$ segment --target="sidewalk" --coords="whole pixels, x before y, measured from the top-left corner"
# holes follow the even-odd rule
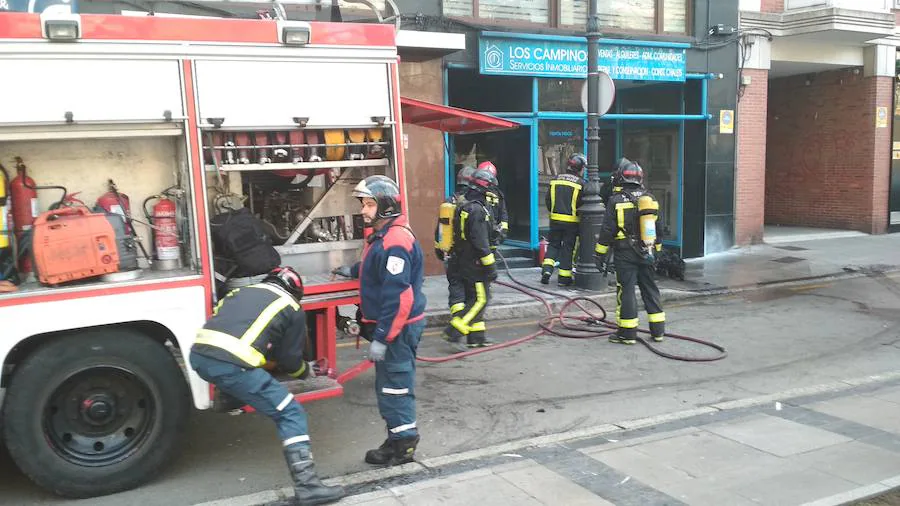
[[[368,506],[465,505],[495,506],[510,505],[719,505],[836,505],[871,497],[900,486],[900,371],[876,377],[859,378],[756,398],[732,401],[649,419],[627,421],[569,433],[504,444],[491,448],[425,460],[396,470],[374,471],[327,481],[345,484],[352,495],[337,504]],[[271,506],[290,504],[272,499]]]
[[[784,282],[860,276],[900,269],[900,234],[883,235],[757,245],[686,261],[686,274],[684,282],[663,278],[659,282],[664,301],[709,294],[726,293]],[[495,284],[492,288],[492,301],[487,310],[486,319],[493,320],[532,317],[545,314],[543,305],[518,291]],[[423,288],[428,300],[426,312],[429,326],[445,325],[449,318],[446,277],[441,276],[427,276]],[[589,296],[608,309],[615,304],[615,288],[610,286],[604,292],[591,292],[557,287],[555,275],[550,285],[539,285],[540,268],[512,269],[513,276],[526,284],[555,291],[564,296]],[[564,299],[554,299],[554,310],[558,310]],[[501,264],[500,280],[510,282],[509,277],[503,272]]]

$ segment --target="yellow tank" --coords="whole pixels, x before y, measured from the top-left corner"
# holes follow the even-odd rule
[[[446,253],[450,251],[453,245],[453,221],[456,208],[455,203],[445,202],[440,205],[439,212],[439,221],[437,247]]]
[[[9,201],[7,191],[7,186],[8,182],[3,171],[0,171],[0,250],[5,249],[10,247],[11,224],[9,221]]]
[[[641,240],[646,248],[652,251],[657,239],[656,222],[658,215],[659,204],[650,195],[643,195],[638,198],[638,208]]]

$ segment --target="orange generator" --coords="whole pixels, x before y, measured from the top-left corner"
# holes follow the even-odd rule
[[[41,283],[52,285],[98,276],[119,271],[119,257],[114,229],[104,213],[92,213],[87,207],[69,207],[43,213],[34,221],[33,232],[33,244],[34,262],[38,279]]]

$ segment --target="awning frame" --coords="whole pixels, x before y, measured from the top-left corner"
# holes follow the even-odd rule
[[[406,97],[401,97],[403,123],[416,125],[444,132],[449,134],[464,135],[515,129],[521,126],[519,123],[474,111],[443,105]]]

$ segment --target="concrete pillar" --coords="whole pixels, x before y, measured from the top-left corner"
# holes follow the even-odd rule
[[[864,174],[864,181],[872,181],[865,188],[865,207],[868,212],[862,228],[865,232],[877,234],[886,232],[889,222],[889,211],[888,207],[890,184],[892,137],[894,78],[896,63],[897,48],[893,46],[878,45],[866,47],[864,51],[864,75],[867,85],[868,111],[871,116],[872,134],[865,139],[871,143],[871,171]]]
[[[736,119],[737,147],[737,157],[735,183],[735,244],[744,245],[762,242],[765,216],[765,190],[768,100],[768,76],[770,65],[770,42],[762,37],[751,37],[746,51],[742,69],[740,80],[738,109]]]

